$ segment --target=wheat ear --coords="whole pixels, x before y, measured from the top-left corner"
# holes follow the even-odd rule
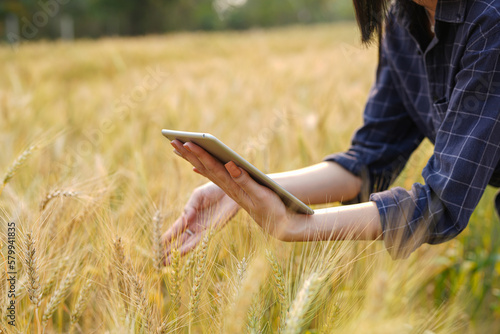
[[[248,265],[248,261],[244,256],[241,261],[237,263],[236,274],[236,280],[233,287],[232,300],[233,307],[235,302],[238,296],[240,289],[240,287],[244,279],[247,269]]]
[[[164,248],[162,240],[162,234],[163,218],[159,209],[155,214],[153,218],[153,255],[154,267],[159,273],[163,267],[163,254]]]
[[[84,311],[87,304],[87,301],[90,294],[90,290],[93,284],[91,280],[87,279],[84,285],[81,289],[79,293],[78,297],[72,312],[71,314],[70,325],[70,332],[73,332],[75,326],[79,320]]]
[[[224,325],[224,333],[242,333],[246,324],[244,323],[248,318],[248,312],[260,290],[262,285],[267,280],[269,267],[268,267],[266,259],[262,256],[257,256],[252,262],[248,268],[247,272],[241,284],[241,288],[233,307],[230,308],[226,316],[227,321]]]
[[[0,195],[7,184],[15,175],[17,172],[23,165],[38,147],[37,145],[34,145],[30,146],[19,156],[16,159],[8,169],[6,173],[3,178],[2,184],[0,186]]]
[[[26,269],[28,277],[27,288],[29,295],[29,299],[36,309],[40,306],[42,297],[42,290],[40,284],[39,271],[38,262],[38,258],[36,253],[35,240],[33,239],[32,232],[28,232],[26,235],[25,244]]]
[[[129,291],[127,283],[125,278],[125,274],[128,270],[128,264],[125,255],[121,238],[117,237],[114,241],[114,254],[117,271],[117,276],[118,288],[120,295],[124,302],[125,312],[128,308],[128,305],[124,298],[128,295],[128,291]]]
[[[241,262],[238,263],[237,270],[238,282],[238,286],[243,281],[245,274],[247,270],[248,264],[248,259],[245,257],[243,257],[241,261]]]
[[[286,289],[284,275],[281,266],[275,256],[270,250],[266,250],[266,257],[271,265],[272,270],[272,274],[274,285],[274,291],[278,298],[280,305],[280,322],[278,330],[279,333],[284,328],[286,316],[289,306],[286,296],[287,296],[287,291]]]
[[[42,201],[40,203],[40,210],[43,211],[52,199],[59,197],[79,197],[81,193],[77,191],[67,190],[54,190],[46,195]]]
[[[70,289],[73,284],[77,274],[77,267],[70,272],[66,276],[55,291],[51,297],[47,305],[42,318],[42,326],[45,328],[49,320],[52,316],[55,311],[61,303],[65,298]]]
[[[271,264],[271,268],[273,272],[274,291],[278,297],[282,310],[286,310],[288,307],[288,303],[286,297],[285,276],[283,275],[283,271],[276,257],[270,250],[266,250],[266,257],[270,264]]]
[[[253,299],[251,306],[249,307],[247,323],[247,332],[250,334],[254,334],[261,333],[260,319],[262,315],[260,311],[260,302],[257,294]]]
[[[180,251],[176,248],[172,250],[171,257],[171,271],[169,279],[170,283],[170,295],[171,295],[174,314],[175,317],[177,317],[177,313],[179,309],[180,305],[180,256]]]
[[[212,233],[206,232],[199,247],[197,251],[197,265],[195,271],[191,293],[190,303],[188,307],[191,321],[196,314],[199,303],[200,297],[200,292],[203,278],[205,274],[207,265],[207,256],[208,244]]]
[[[144,282],[141,277],[137,274],[131,273],[131,277],[134,289],[135,295],[135,305],[137,310],[141,317],[141,324],[147,334],[153,329],[153,312],[152,308],[147,299],[146,293],[144,287]]]
[[[315,297],[321,286],[322,281],[322,277],[317,274],[318,273],[313,273],[305,280],[300,290],[292,304],[288,313],[288,317],[285,324],[284,334],[296,334],[301,332],[301,328],[304,322],[305,317]]]
[[[181,283],[183,281],[184,281],[193,267],[196,261],[196,252],[191,252],[188,256],[181,270],[179,275]]]

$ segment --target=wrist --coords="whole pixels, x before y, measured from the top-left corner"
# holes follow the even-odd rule
[[[315,215],[310,215],[294,213],[291,213],[287,221],[285,227],[286,233],[284,233],[280,239],[287,242],[297,242],[306,241],[310,240],[309,235],[314,229],[314,225]]]

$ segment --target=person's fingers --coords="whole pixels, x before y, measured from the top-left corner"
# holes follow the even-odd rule
[[[202,173],[204,173],[205,169],[203,165],[198,159],[195,154],[194,154],[185,147],[181,142],[177,140],[172,140],[171,144],[174,148],[180,155],[183,158],[189,162],[195,167]]]
[[[182,214],[167,231],[163,234],[162,239],[166,246],[168,247],[168,245],[184,231],[186,227],[186,221],[187,221],[184,217],[183,218],[184,214]]]
[[[174,154],[175,154],[187,161],[189,161],[183,156],[182,155],[177,149],[176,149],[173,150]]]
[[[196,211],[193,207],[196,203],[196,199],[194,200],[191,198],[186,205],[186,207],[181,215],[167,231],[163,234],[162,239],[166,246],[169,247],[169,245],[172,241],[180,236],[186,229],[190,222],[194,219],[196,215]]]
[[[227,194],[238,202],[246,199],[244,193],[239,186],[235,183],[222,164],[202,148],[190,142],[184,144],[184,147],[197,157],[198,160],[204,167],[202,172],[196,165],[197,172],[201,172],[205,176],[209,178],[220,186]]]
[[[191,235],[185,231],[174,240],[167,245],[164,251],[164,257],[168,257],[171,253],[173,249],[180,248],[189,238],[193,236],[194,235]]]
[[[187,241],[178,248],[181,257],[185,255],[194,249],[200,243],[203,233],[198,233],[194,235]],[[171,262],[171,254],[165,258],[164,263],[165,265],[169,265]]]
[[[226,171],[222,168],[222,164],[211,155],[202,148],[191,142],[188,142],[183,145],[186,150],[195,155],[197,159],[203,166],[201,170],[197,165],[198,172],[203,175],[207,177],[218,184],[231,183],[231,180]]]
[[[268,194],[269,190],[268,188],[261,185],[251,178],[249,174],[243,169],[239,167],[232,161],[231,161],[224,165],[226,169],[229,173],[235,183],[246,193],[253,203],[256,203],[264,200]]]

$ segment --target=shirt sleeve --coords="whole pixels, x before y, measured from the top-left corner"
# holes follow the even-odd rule
[[[455,77],[456,83],[442,116],[441,124],[436,136],[434,152],[423,171],[425,185],[417,183],[409,191],[399,187],[370,195],[370,200],[375,201],[380,211],[385,244],[393,258],[404,258],[423,243],[437,244],[451,239],[459,234],[467,225],[471,215],[478,203],[500,159],[500,119],[500,40],[498,36],[500,29],[496,29],[488,34],[480,36],[466,48],[461,63],[461,68]]]
[[[346,152],[333,154],[324,158],[325,161],[334,161],[355,175],[362,177],[363,181],[363,188],[356,201],[367,201],[370,193],[387,189],[394,179],[398,176],[411,154],[422,141],[423,136],[409,116],[393,79],[393,75],[384,50],[382,48],[379,62],[376,81],[372,87],[364,111],[363,125],[355,133],[352,139],[350,149]]]

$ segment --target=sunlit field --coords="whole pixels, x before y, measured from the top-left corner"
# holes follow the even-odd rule
[[[456,240],[437,246],[423,245],[406,260],[392,261],[382,242],[345,242],[283,243],[265,234],[242,210],[219,234],[208,230],[197,250],[182,258],[174,251],[172,265],[163,266],[160,235],[175,221],[194,188],[206,182],[188,163],[174,155],[167,139],[160,134],[162,128],[207,132],[215,135],[267,173],[283,171],[318,163],[328,154],[347,149],[353,131],[361,125],[363,106],[374,78],[377,58],[376,48],[361,48],[354,23],[232,33],[187,33],[131,39],[108,39],[70,43],[40,42],[14,47],[0,45],[0,198],[1,246],[0,293],[2,333],[443,333],[494,333],[500,331],[500,231],[492,204],[495,189],[488,189],[466,230]],[[430,142],[423,143],[394,184],[409,188],[415,182],[423,182],[420,173],[432,151]]]

